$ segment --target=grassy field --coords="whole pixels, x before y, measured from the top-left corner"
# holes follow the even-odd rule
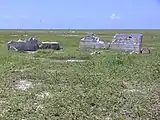
[[[6,31],[0,31],[0,120],[77,120],[160,120],[160,31],[156,30],[152,31],[140,31],[136,30],[132,31],[94,31],[97,35],[105,39],[105,41],[111,41],[113,35],[118,32],[123,33],[130,33],[128,32],[137,33],[142,32],[144,36],[143,47],[149,48],[151,50],[151,54],[145,54],[135,55],[123,54],[111,51],[101,51],[101,54],[91,56],[89,54],[81,52],[78,48],[79,40],[88,32],[94,32],[92,31],[78,31],[74,32],[66,31],[15,31],[10,30]],[[9,40],[21,38],[28,38],[36,35],[40,41],[58,41],[64,48],[64,52],[60,51],[45,51],[39,50],[36,54],[20,53],[11,52],[7,50],[7,43]],[[87,60],[84,62],[65,62],[62,60],[67,60],[72,59]]]

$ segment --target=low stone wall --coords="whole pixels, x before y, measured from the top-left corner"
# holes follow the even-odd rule
[[[111,49],[123,51],[129,52],[140,53],[141,47],[141,45],[139,44],[133,44],[119,43],[106,43],[105,46],[106,49]]]
[[[104,48],[105,47],[104,43],[94,42],[88,42],[84,41],[86,42],[80,42],[79,44],[79,48],[83,49],[84,48],[88,48],[95,49]]]

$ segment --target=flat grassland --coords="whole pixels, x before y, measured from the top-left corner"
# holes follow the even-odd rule
[[[92,31],[77,31],[73,32],[69,31],[62,31],[58,30],[54,31],[42,31],[44,30],[31,31],[1,30],[0,33],[0,120],[7,120],[66,120],[123,120],[156,120],[160,119],[160,30],[145,30],[141,31],[136,30],[102,31],[94,31],[98,36],[103,38],[107,41],[111,41],[113,35],[118,32],[121,33],[137,33],[142,32],[144,36],[143,47],[149,48],[151,50],[151,54],[141,54],[137,55],[131,54],[123,54],[113,51],[105,50],[100,52],[102,54],[92,55],[79,51],[78,47],[80,38],[82,38],[88,32],[94,32]],[[36,35],[39,41],[58,41],[64,47],[64,51],[40,50],[37,53],[33,54],[13,52],[7,50],[7,41],[26,38],[28,38]],[[69,59],[87,60],[84,62],[63,62]]]

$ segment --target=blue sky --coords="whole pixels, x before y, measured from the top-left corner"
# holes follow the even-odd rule
[[[1,0],[0,5],[0,28],[3,29],[60,29],[160,29],[160,0]]]

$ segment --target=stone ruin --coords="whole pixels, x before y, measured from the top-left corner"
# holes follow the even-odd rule
[[[105,47],[106,49],[110,49],[117,50],[129,53],[137,53],[137,54],[141,53],[142,45],[143,35],[141,34],[115,34],[115,36],[113,38],[111,43],[105,43]]]
[[[21,51],[35,51],[39,48],[38,44],[38,40],[35,38],[31,38],[27,40],[19,40],[17,41],[13,40],[9,41],[7,45],[8,45],[8,50]]]
[[[39,46],[39,49],[49,49],[60,50],[64,48],[58,43],[60,42],[41,42]]]
[[[146,48],[142,48],[142,44],[143,36],[140,32],[140,34],[115,34],[112,40],[112,42],[105,43],[103,39],[100,38],[95,36],[95,34],[87,35],[83,38],[80,40],[79,47],[80,49],[87,50],[103,48],[104,49],[116,50],[121,51],[127,53],[135,53],[137,54],[144,53],[142,54],[146,53],[150,53],[150,50]]]
[[[87,35],[83,38],[80,40],[79,47],[81,49],[95,49],[104,48],[105,47],[104,40],[103,39],[98,37],[94,34],[90,34],[92,35]]]
[[[91,35],[87,35],[81,39],[79,44],[79,48],[83,50],[90,50],[103,48],[104,49],[108,49],[121,51],[127,53],[138,53],[136,54],[143,53],[150,53],[150,50],[142,48],[142,44],[143,36],[142,34],[115,34],[115,35],[110,43],[105,43],[103,39],[98,37],[94,34],[89,34]],[[23,51],[35,51],[38,49],[50,49],[59,50],[63,49],[58,42],[40,42],[35,38],[31,38],[27,40],[20,40],[16,41],[12,40],[8,42],[8,50]]]
[[[7,47],[8,45],[8,50],[20,51],[24,52],[31,51],[35,51],[39,49],[51,49],[58,50],[63,49],[58,42],[40,42],[35,38],[31,38],[33,37],[29,38],[28,40],[17,40],[19,41],[12,40],[8,42]]]

